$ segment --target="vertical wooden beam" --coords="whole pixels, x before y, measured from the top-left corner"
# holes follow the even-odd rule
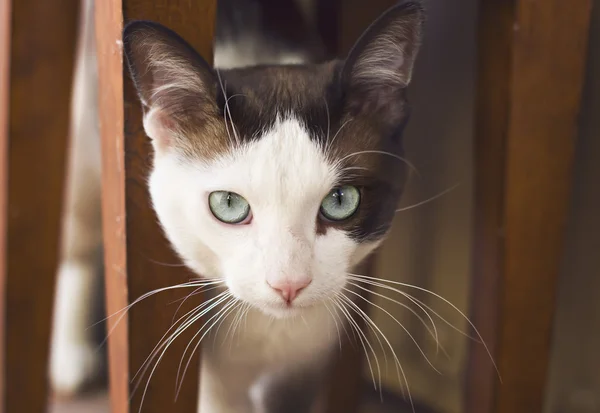
[[[466,413],[522,413],[541,412],[551,346],[551,331],[564,228],[570,192],[571,169],[584,70],[591,4],[591,0],[562,1],[550,0],[539,2],[520,0],[504,1],[482,0],[480,7],[479,38],[479,84],[476,129],[476,147],[474,269],[472,308],[473,319],[494,354],[503,383],[499,379],[483,347],[475,343],[471,349],[466,380]]]
[[[141,120],[141,106],[128,76],[124,71],[121,36],[123,21],[141,19],[157,21],[176,31],[191,44],[207,59],[211,58],[216,0],[193,1],[185,0],[104,0],[96,2],[96,20],[100,86],[100,100],[103,160],[103,209],[108,314],[117,312],[143,294],[155,289],[187,281],[191,275],[185,269],[171,266],[180,262],[172,252],[157,223],[157,219],[150,205],[146,184],[151,157],[151,146],[143,130]],[[117,324],[118,316],[109,319],[109,329],[113,329],[109,342],[111,403],[113,413],[133,413],[138,411],[148,378],[144,375],[141,385],[134,394],[130,381],[172,323],[173,314],[177,306],[167,305],[183,295],[176,292],[163,292],[137,305]],[[198,368],[189,368],[179,400],[174,402],[177,367],[186,346],[193,333],[190,328],[189,334],[180,336],[171,346],[151,379],[143,404],[143,413],[195,413],[197,406]],[[196,305],[201,297],[197,296],[187,301]]]
[[[45,411],[47,400],[47,367],[54,285],[58,258],[65,161],[69,126],[70,97],[76,38],[78,7],[78,0],[22,0],[16,1],[0,0],[0,239],[0,411],[7,413],[40,413]]]

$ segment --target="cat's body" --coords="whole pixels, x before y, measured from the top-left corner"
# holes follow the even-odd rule
[[[407,118],[405,94],[419,42],[422,19],[421,7],[412,2],[392,9],[363,36],[346,61],[318,63],[320,50],[312,41],[300,46],[293,39],[261,33],[254,36],[257,44],[249,47],[249,37],[225,24],[239,18],[229,0],[220,3],[215,61],[224,70],[214,71],[177,34],[151,22],[136,22],[125,28],[123,48],[144,108],[144,127],[156,150],[149,185],[153,205],[168,238],[185,263],[196,273],[220,286],[211,297],[228,316],[223,318],[214,343],[203,347],[200,408],[202,412],[307,412],[315,408],[327,363],[338,342],[342,320],[354,312],[352,308],[339,312],[340,305],[351,306],[347,280],[348,273],[381,243],[389,227],[404,183],[405,165],[401,160],[401,134]],[[61,369],[61,351],[74,343],[59,334],[54,339],[52,382],[68,391],[79,386],[89,372],[66,378]],[[74,345],[89,346],[89,337],[80,336]],[[389,156],[374,156],[385,151]],[[62,269],[73,267],[65,262]]]

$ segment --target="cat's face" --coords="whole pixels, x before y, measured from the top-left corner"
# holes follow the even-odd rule
[[[259,67],[215,72],[178,36],[156,24],[137,22],[125,29],[125,49],[135,83],[145,108],[144,126],[155,147],[154,167],[149,181],[153,205],[168,238],[189,267],[204,277],[224,279],[233,295],[273,316],[283,317],[297,314],[305,308],[331,299],[346,286],[348,272],[380,243],[390,226],[405,179],[406,165],[402,160],[401,133],[407,118],[405,95],[418,45],[422,22],[422,10],[413,4],[393,8],[368,30],[346,60],[313,65]]]

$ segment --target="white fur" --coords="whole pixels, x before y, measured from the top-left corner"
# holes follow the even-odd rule
[[[204,370],[202,379],[201,411],[206,413],[248,411],[249,391],[254,382],[279,371],[321,362],[338,338],[334,320],[326,305],[345,285],[347,272],[375,245],[361,246],[342,231],[330,228],[323,236],[316,233],[316,222],[321,201],[336,183],[338,172],[296,119],[291,116],[281,119],[259,139],[214,161],[182,161],[173,150],[157,152],[150,180],[150,190],[154,207],[168,237],[187,265],[205,277],[222,278],[237,299],[252,306],[245,329],[234,338],[230,336],[235,350],[230,352],[231,343],[221,343],[214,349],[204,350]],[[243,196],[252,207],[253,221],[247,225],[226,225],[217,220],[208,209],[208,195],[215,190],[233,191]],[[267,279],[282,277],[291,280],[308,274],[313,282],[301,292],[291,308],[287,308],[283,300],[267,283]],[[219,330],[223,333],[229,329],[226,325]]]

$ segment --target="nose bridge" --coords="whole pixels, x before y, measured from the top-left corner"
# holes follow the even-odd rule
[[[277,245],[271,246],[273,253],[279,256],[274,260],[276,263],[266,275],[267,279],[270,283],[280,284],[281,283],[302,284],[312,279],[312,247],[309,240],[301,234],[288,228],[279,234]]]

